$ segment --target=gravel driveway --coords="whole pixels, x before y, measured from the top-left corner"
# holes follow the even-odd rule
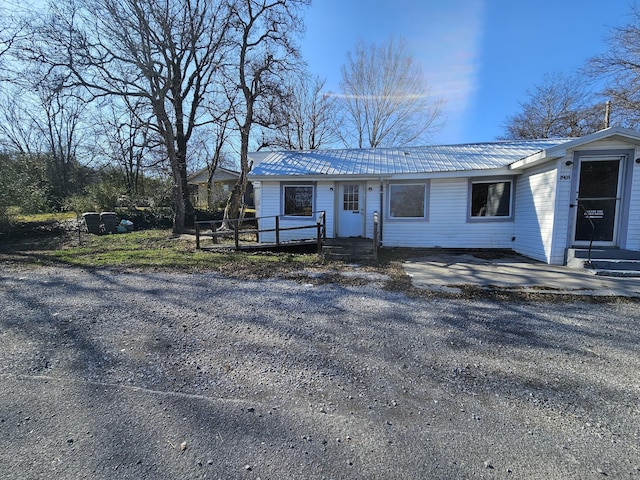
[[[281,280],[241,281],[210,274],[126,273],[46,268],[0,272],[0,478],[23,479],[200,479],[332,479],[447,479],[472,478],[547,479],[640,478],[640,315],[637,303],[523,303],[499,301],[413,298],[385,290],[381,283],[347,286]]]

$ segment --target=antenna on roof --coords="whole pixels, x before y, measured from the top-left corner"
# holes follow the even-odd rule
[[[604,128],[606,129],[610,127],[610,122],[611,106],[611,102],[609,99],[606,103],[605,108],[605,113]]]

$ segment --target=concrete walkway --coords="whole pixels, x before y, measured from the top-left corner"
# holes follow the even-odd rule
[[[411,278],[414,286],[433,290],[457,292],[464,285],[478,286],[482,288],[513,289],[520,291],[555,294],[640,297],[640,278],[598,276],[586,271],[559,266],[552,266],[515,255],[494,259],[479,258],[469,253],[457,254],[443,252],[408,260],[403,265],[406,272]]]

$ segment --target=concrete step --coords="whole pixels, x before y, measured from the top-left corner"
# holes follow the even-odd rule
[[[593,271],[594,274],[599,276],[618,277],[625,277],[636,278],[640,277],[640,270],[613,270],[601,269],[597,269]]]
[[[374,257],[373,249],[366,250],[362,250],[338,249],[334,248],[328,249],[323,249],[323,254],[326,258],[335,259],[344,259],[348,260],[363,259],[369,259]]]
[[[640,277],[640,252],[620,249],[592,249],[590,253],[587,249],[569,249],[567,253],[567,266],[586,270],[596,275],[605,276],[628,277]]]
[[[371,240],[363,239],[328,239],[323,246],[323,254],[326,258],[344,260],[366,260],[374,258],[373,242]]]

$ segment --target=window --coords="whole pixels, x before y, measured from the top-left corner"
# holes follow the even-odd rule
[[[471,182],[471,211],[470,213],[472,218],[489,217],[503,217],[507,218],[511,216],[511,199],[512,181],[501,181],[497,182]]]
[[[389,184],[389,214],[390,218],[426,218],[426,184]]]
[[[343,211],[359,211],[359,185],[355,184],[354,185],[346,184],[343,188]]]
[[[297,216],[312,216],[313,208],[313,198],[314,190],[312,185],[285,185],[283,189],[284,207],[283,211],[284,215]]]

